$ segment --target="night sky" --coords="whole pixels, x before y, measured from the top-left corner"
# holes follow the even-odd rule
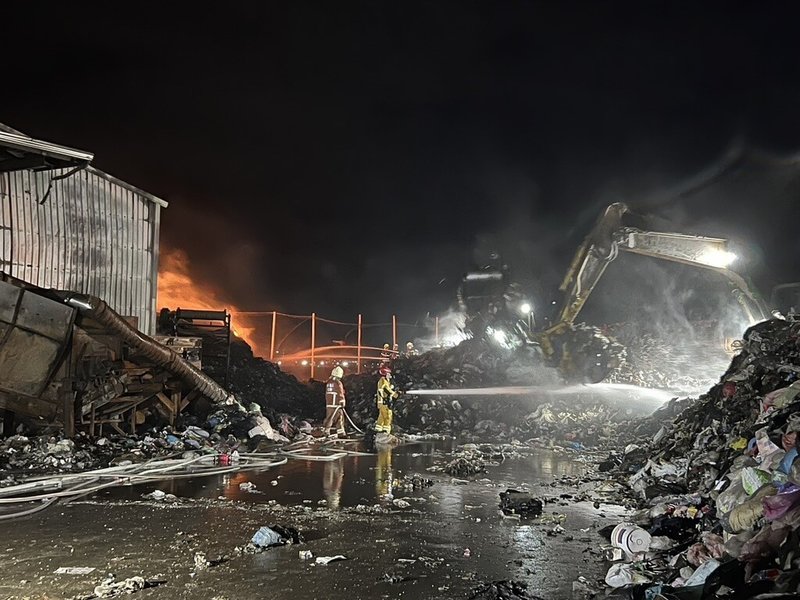
[[[615,200],[663,218],[682,231],[732,236],[751,251],[743,263],[762,286],[800,278],[797,234],[800,169],[791,159],[800,148],[800,56],[795,17],[779,4],[681,3],[390,2],[349,2],[218,3],[211,12],[192,2],[179,9],[166,2],[83,11],[78,4],[30,5],[29,14],[5,15],[0,121],[33,136],[95,152],[95,166],[169,201],[162,225],[162,245],[187,252],[195,277],[244,310],[316,311],[332,318],[351,319],[358,311],[375,320],[397,311],[406,322],[447,307],[477,245],[497,243],[530,293],[545,303],[579,242],[603,206]],[[721,177],[681,195],[690,178],[726,159]]]

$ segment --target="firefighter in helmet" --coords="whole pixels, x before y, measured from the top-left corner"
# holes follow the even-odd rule
[[[332,371],[330,377],[326,383],[325,393],[326,405],[326,416],[323,426],[323,431],[327,434],[331,435],[345,433],[344,419],[345,401],[345,392],[343,384],[341,380],[343,376],[343,369],[339,366],[335,366]]]
[[[381,367],[379,372],[381,376],[378,381],[376,398],[378,409],[378,417],[375,428],[376,432],[391,435],[392,423],[392,408],[394,400],[401,394],[395,389],[392,382],[392,372],[389,364],[385,364]]]

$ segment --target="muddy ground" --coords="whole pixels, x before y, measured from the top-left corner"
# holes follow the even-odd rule
[[[464,484],[443,473],[429,473],[428,467],[446,462],[455,448],[454,442],[423,442],[371,456],[349,456],[333,462],[289,461],[286,465],[261,472],[241,472],[234,475],[166,481],[111,490],[14,521],[0,523],[0,598],[70,598],[87,594],[111,572],[119,580],[138,575],[161,584],[126,597],[235,599],[262,597],[277,599],[468,598],[479,583],[510,578],[527,583],[531,592],[544,598],[571,598],[573,582],[581,575],[591,582],[601,580],[607,568],[597,554],[604,541],[596,530],[619,520],[623,508],[604,502],[595,507],[596,493],[587,501],[560,497],[599,487],[585,479],[590,464],[585,455],[556,454],[548,450],[529,450],[521,458],[511,458]],[[546,504],[543,518],[530,522],[505,518],[498,510],[498,493],[508,488],[527,489],[553,500]],[[304,544],[273,548],[257,554],[242,554],[235,549],[245,545],[260,526],[273,524],[295,527],[307,538]],[[409,492],[397,489],[395,482],[415,473],[434,480],[434,486]],[[347,560],[320,567],[299,558],[299,550],[310,550],[314,556],[345,555]],[[155,488],[177,495],[177,502],[167,503],[141,498]],[[402,510],[380,498],[393,487],[394,498],[406,498],[411,506]],[[58,567],[94,567],[88,575],[55,575]],[[223,559],[220,565],[197,569],[194,556],[201,551],[210,560]],[[390,514],[363,514],[355,507],[379,504]],[[254,482],[255,492],[241,491],[240,483]]]

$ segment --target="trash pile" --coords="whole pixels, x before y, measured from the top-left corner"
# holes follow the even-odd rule
[[[324,392],[322,388],[316,389],[309,385],[299,382],[293,375],[286,373],[276,364],[254,356],[251,347],[245,342],[237,338],[231,342],[231,350],[228,389],[236,396],[237,400],[247,406],[256,402],[274,423],[279,423],[281,413],[290,415],[294,418],[321,420],[324,416]],[[224,368],[215,368],[214,364],[209,364],[210,369],[209,373],[224,372]]]
[[[44,435],[35,436],[15,435],[0,441],[0,486],[12,484],[19,475],[80,472],[117,465],[141,463],[154,458],[188,452],[217,454],[224,462],[240,450],[256,450],[262,444],[270,446],[288,441],[286,436],[272,428],[269,420],[262,414],[258,404],[252,404],[246,412],[233,406],[219,407],[204,420],[192,415],[183,415],[179,427],[164,426],[142,431],[138,435],[111,434],[105,437],[93,438],[82,432],[70,439]]]
[[[550,394],[544,389],[534,398],[518,395],[496,395],[459,397],[428,395],[403,395],[394,403],[394,423],[400,431],[417,434],[445,433],[469,440],[538,440],[545,445],[559,444],[581,448],[585,446],[617,446],[621,425],[632,419],[623,402],[610,403],[599,400],[590,393]],[[506,386],[562,386],[558,372],[545,366],[533,348],[508,349],[484,340],[471,339],[451,348],[434,350],[419,356],[401,357],[392,362],[395,387],[400,390],[452,390]],[[354,422],[363,429],[377,418],[375,394],[378,377],[377,373],[345,376],[344,383],[347,393],[347,410]]]
[[[628,523],[619,524],[609,535],[613,547],[621,551],[610,557],[617,560],[607,574],[606,584],[623,589],[619,598],[709,598],[736,592],[735,598],[749,598],[768,593],[796,595],[800,590],[800,463],[796,462],[800,415],[800,321],[771,320],[753,326],[745,332],[742,348],[718,383],[670,423],[659,429],[648,447],[627,447],[620,470],[644,508]]]
[[[706,323],[694,323],[691,328],[669,329],[649,330],[640,323],[622,323],[607,326],[604,330],[614,339],[623,345],[626,351],[621,364],[610,373],[606,380],[612,383],[622,383],[657,389],[672,390],[685,394],[691,394],[707,389],[715,382],[709,378],[708,373],[719,373],[725,369],[730,359],[724,350],[721,338],[714,327]]]

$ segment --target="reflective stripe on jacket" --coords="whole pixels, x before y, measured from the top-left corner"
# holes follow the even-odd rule
[[[326,383],[326,388],[325,395],[326,405],[345,405],[345,391],[341,380],[331,377]]]

